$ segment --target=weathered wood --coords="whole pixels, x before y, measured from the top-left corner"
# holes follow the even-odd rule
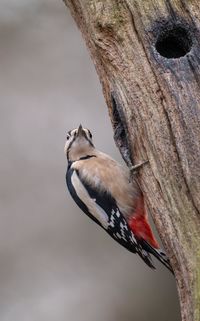
[[[161,238],[171,260],[172,265],[175,271],[181,306],[182,320],[193,321],[200,321],[200,172],[200,4],[199,0],[68,0],[64,0],[71,12],[84,37],[89,49],[101,82],[113,125],[115,141],[128,165],[136,164],[144,160],[149,160],[148,164],[143,166],[138,175],[138,180],[145,197],[147,205],[153,217]]]

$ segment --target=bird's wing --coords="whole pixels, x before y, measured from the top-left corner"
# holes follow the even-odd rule
[[[82,210],[85,213],[93,220],[104,228],[110,236],[123,246],[133,253],[138,253],[148,266],[154,268],[151,258],[150,254],[144,249],[136,239],[127,222],[121,213],[117,205],[115,200],[112,195],[87,183],[80,174],[78,170],[71,167],[68,171],[66,177],[67,185],[72,197],[77,204]]]

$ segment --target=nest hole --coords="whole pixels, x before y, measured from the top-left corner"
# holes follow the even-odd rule
[[[174,26],[173,28],[164,30],[160,33],[156,42],[156,49],[161,56],[168,58],[179,58],[184,56],[188,53],[190,52],[192,45],[192,39],[190,34],[188,30],[185,28],[181,26]]]

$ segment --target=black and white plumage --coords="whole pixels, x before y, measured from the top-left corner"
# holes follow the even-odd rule
[[[172,271],[169,261],[164,252],[152,245],[157,245],[156,241],[151,234],[150,229],[150,236],[146,238],[142,228],[139,232],[136,223],[138,222],[137,217],[138,212],[140,222],[142,213],[144,223],[148,224],[146,220],[146,214],[143,214],[142,210],[138,205],[142,199],[141,192],[136,182],[130,182],[128,171],[107,155],[95,149],[92,140],[92,133],[87,129],[83,129],[81,125],[77,128],[68,132],[65,147],[65,151],[68,161],[68,167],[66,177],[67,186],[72,197],[81,210],[100,226],[116,241],[130,251],[138,254],[144,260],[146,264],[152,268],[154,268],[150,253],[152,254],[168,268]],[[152,244],[148,240],[152,240]]]

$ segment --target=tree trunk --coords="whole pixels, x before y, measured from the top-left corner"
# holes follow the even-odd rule
[[[137,178],[144,195],[147,206],[152,215],[175,272],[181,306],[182,320],[193,321],[200,321],[200,200],[199,196],[200,186],[200,12],[200,0],[68,0],[64,0],[71,12],[86,41],[100,79],[114,129],[114,138],[127,165],[131,166],[145,160],[150,161],[140,169]]]

